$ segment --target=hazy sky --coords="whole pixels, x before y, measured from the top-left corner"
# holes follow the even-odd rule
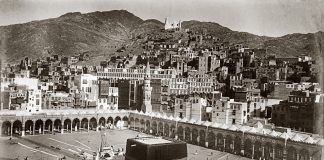
[[[324,32],[324,0],[0,0],[0,25],[5,25],[57,17],[68,12],[74,12],[78,11],[83,13],[97,11],[105,11],[119,9],[124,9],[133,13],[143,19],[156,19],[163,21],[167,16],[175,20],[190,20],[209,21],[216,22],[233,30],[249,32],[260,35],[275,36],[281,36],[286,34],[299,32],[300,33],[316,32],[320,30]]]

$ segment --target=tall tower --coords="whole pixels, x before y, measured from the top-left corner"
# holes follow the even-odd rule
[[[151,76],[150,73],[150,69],[149,62],[147,62],[146,70],[145,73],[143,89],[143,102],[141,108],[143,112],[152,112],[151,97],[152,87],[150,85]]]
[[[165,30],[171,29],[170,28],[170,24],[167,16],[165,19],[165,27],[164,25]]]

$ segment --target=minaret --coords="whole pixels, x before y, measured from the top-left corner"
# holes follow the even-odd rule
[[[152,87],[150,85],[151,76],[150,73],[150,66],[148,61],[147,63],[146,69],[145,73],[143,89],[143,101],[142,106],[141,108],[143,112],[150,112],[148,113],[152,112],[151,97]]]
[[[169,29],[170,24],[169,26],[168,16],[167,18],[166,16],[165,21],[165,27],[164,25],[165,30]]]

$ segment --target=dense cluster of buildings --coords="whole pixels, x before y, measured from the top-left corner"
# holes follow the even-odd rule
[[[79,61],[87,61],[90,57],[86,53],[68,57],[53,55],[43,59],[33,60],[29,58],[22,59],[20,64],[7,66],[1,70],[1,110],[22,110],[32,114],[39,112],[43,109],[55,109],[59,110],[76,108],[80,109],[95,108],[99,110],[141,110],[145,112],[161,112],[177,117],[198,121],[208,121],[226,124],[245,124],[257,121],[266,125],[274,125],[292,128],[294,130],[323,134],[323,130],[316,129],[317,121],[320,116],[317,111],[323,107],[323,93],[319,84],[316,80],[318,73],[316,61],[308,56],[304,56],[288,58],[281,58],[271,55],[259,57],[266,50],[249,48],[241,44],[232,44],[210,34],[205,29],[194,31],[184,30],[181,26],[181,21],[170,24],[166,18],[165,30],[158,34],[161,36],[149,36],[143,45],[145,51],[137,56],[133,55],[113,57],[110,61],[103,61],[98,65],[79,65]]]

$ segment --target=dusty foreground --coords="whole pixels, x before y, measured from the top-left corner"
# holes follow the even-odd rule
[[[32,136],[27,136],[23,138],[18,138],[14,137],[11,141],[8,137],[0,137],[0,159],[24,159],[37,160],[41,159],[48,160],[56,160],[64,156],[68,159],[82,159],[80,152],[85,152],[84,155],[90,158],[93,153],[98,150],[100,143],[101,139],[101,135],[105,135],[104,141],[108,145],[112,145],[115,149],[120,148],[125,149],[127,139],[136,137],[139,133],[134,131],[128,130],[105,130],[107,131],[95,132],[96,131],[74,133],[58,134],[53,135],[49,134]],[[188,160],[244,160],[248,158],[246,158],[222,152],[201,147],[188,144]],[[115,159],[124,159],[123,157],[119,157]],[[146,136],[145,134],[141,133],[140,136]]]

